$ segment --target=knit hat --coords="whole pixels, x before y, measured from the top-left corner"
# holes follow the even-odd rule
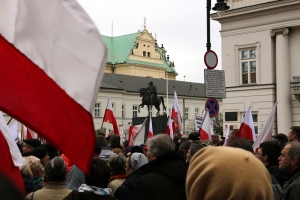
[[[49,158],[52,159],[57,156],[59,156],[57,149],[49,143],[44,143],[46,144],[41,145],[47,150]]]
[[[36,147],[41,146],[41,144],[40,140],[36,139],[26,139],[28,140],[23,140],[23,142],[35,148]]]
[[[35,147],[32,152],[32,155],[40,159],[43,159],[48,153],[46,149],[44,147],[40,146],[39,147]]]
[[[131,154],[130,162],[131,166],[134,170],[135,171],[142,166],[148,163],[148,159],[147,158],[144,154],[140,153],[135,153]]]
[[[187,174],[186,185],[186,191],[187,199],[192,200],[200,199],[205,200],[220,200],[227,199],[232,200],[236,199],[251,200],[261,200],[259,199],[269,200],[273,199],[272,189],[272,185],[269,173],[263,164],[254,155],[247,151],[241,149],[229,147],[206,147],[197,152],[191,159]]]

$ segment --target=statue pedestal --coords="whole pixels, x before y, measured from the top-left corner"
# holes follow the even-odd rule
[[[155,135],[161,133],[165,133],[165,131],[168,119],[166,116],[161,116],[157,117],[152,117],[152,122],[153,134]],[[139,125],[143,123],[146,118],[147,118],[145,130],[145,138],[149,137],[148,136],[149,124],[149,116],[147,117],[140,117],[132,118],[132,125]]]

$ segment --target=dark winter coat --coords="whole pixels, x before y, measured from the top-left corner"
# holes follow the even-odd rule
[[[284,172],[282,170],[281,171],[277,165],[273,165],[271,166],[267,166],[267,169],[270,174],[271,175],[275,177],[278,181],[281,187],[283,187],[284,183],[288,180],[288,175]]]
[[[75,190],[73,191],[67,196],[62,200],[115,200],[117,199],[112,196],[110,195],[105,196],[101,196],[93,193],[87,192],[79,192]]]
[[[159,156],[154,160],[148,163],[143,176],[137,183],[134,188],[133,194],[131,200],[139,200],[141,199],[146,200],[182,200],[186,199],[185,186],[186,177],[187,171],[187,167],[183,158],[178,152],[172,151]]]
[[[141,169],[137,169],[139,170],[133,172],[127,176],[125,181],[123,182],[121,186],[119,186],[114,195],[114,197],[120,200],[130,200],[132,195],[133,189],[135,185],[143,175],[143,174]],[[141,167],[142,169],[145,165]]]

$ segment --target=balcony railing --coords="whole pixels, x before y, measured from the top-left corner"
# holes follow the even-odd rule
[[[293,76],[293,82],[289,83],[291,84],[291,93],[294,94],[296,99],[299,100],[300,103],[300,76]]]

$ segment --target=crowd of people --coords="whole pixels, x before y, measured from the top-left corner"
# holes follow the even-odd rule
[[[274,136],[272,140],[261,143],[258,149],[252,149],[252,142],[244,138],[237,138],[237,130],[231,130],[228,140],[223,145],[218,136],[214,135],[211,141],[201,141],[199,133],[195,132],[180,137],[176,136],[172,139],[166,134],[157,134],[144,144],[137,146],[128,146],[127,142],[121,146],[119,135],[112,135],[106,138],[102,135],[97,135],[93,159],[90,165],[90,174],[85,174],[65,155],[49,143],[41,144],[40,140],[36,139],[23,140],[22,144],[18,144],[26,166],[20,170],[24,182],[25,196],[20,197],[14,188],[8,184],[14,180],[6,180],[4,176],[0,176],[1,199],[53,200],[113,199],[123,200],[160,199],[180,200],[185,199],[194,200],[198,199],[209,200],[238,199],[277,200],[300,199],[300,127],[294,126],[285,134],[281,133]]]

